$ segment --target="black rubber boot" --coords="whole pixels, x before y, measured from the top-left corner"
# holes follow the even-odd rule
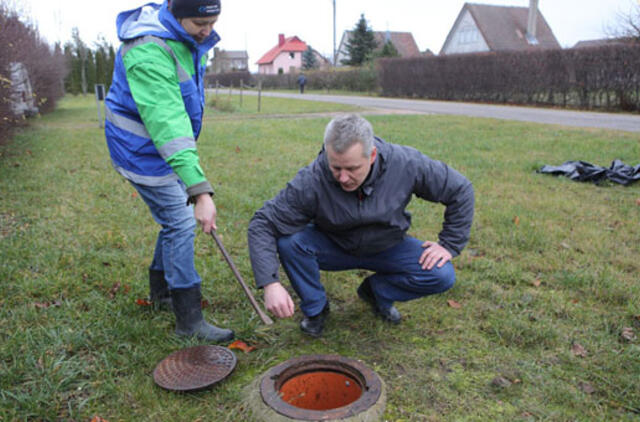
[[[150,290],[149,299],[153,304],[156,309],[172,309],[172,301],[168,285],[164,277],[164,271],[156,270],[149,270],[149,288]]]
[[[195,286],[187,289],[175,289],[171,290],[171,295],[173,304],[173,308],[176,318],[176,328],[175,333],[179,336],[196,336],[201,339],[214,342],[223,342],[233,340],[234,334],[233,330],[219,328],[206,322],[203,317],[201,307],[201,293],[200,286]]]

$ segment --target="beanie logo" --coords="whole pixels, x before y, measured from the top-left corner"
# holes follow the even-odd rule
[[[217,5],[204,5],[199,7],[198,10],[199,13],[208,15],[219,14],[220,12],[220,8],[219,4],[215,4]]]

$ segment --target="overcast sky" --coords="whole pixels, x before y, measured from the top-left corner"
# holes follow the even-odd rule
[[[222,0],[222,13],[216,28],[222,39],[218,46],[226,50],[248,50],[251,71],[256,71],[255,62],[266,52],[277,44],[278,34],[295,35],[329,58],[333,50],[333,0]],[[352,29],[363,12],[371,28],[376,31],[403,31],[412,32],[420,51],[428,49],[438,54],[451,27],[465,2],[461,0],[336,0],[336,49],[343,31]],[[73,26],[78,26],[82,40],[90,44],[101,34],[114,45],[118,45],[115,26],[115,20],[118,13],[147,3],[147,1],[126,0],[3,0],[16,5],[38,25],[40,34],[51,42],[68,40]],[[619,22],[618,15],[626,13],[639,4],[640,0],[539,0],[539,8],[563,48],[573,46],[577,41],[606,37]],[[529,0],[475,0],[474,3],[514,6],[529,6]]]

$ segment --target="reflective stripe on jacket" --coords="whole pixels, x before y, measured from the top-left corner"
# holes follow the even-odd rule
[[[190,197],[206,192],[213,192],[199,163],[196,142],[201,129],[204,106],[204,77],[208,52],[220,39],[215,31],[202,43],[197,43],[182,27],[170,13],[166,3],[160,5],[151,3],[136,9],[121,13],[117,18],[118,34],[123,43],[116,57],[112,84],[106,99],[106,116],[105,133],[113,164],[118,172],[134,182],[146,185],[162,185],[179,177],[185,184]]]

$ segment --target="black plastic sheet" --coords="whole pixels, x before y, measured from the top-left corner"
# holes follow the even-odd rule
[[[543,173],[555,175],[563,175],[575,181],[598,183],[606,179],[626,186],[636,181],[640,180],[640,163],[634,167],[625,164],[619,160],[614,160],[611,164],[609,168],[599,166],[583,161],[567,161],[559,166],[553,166],[545,165],[537,171]]]

